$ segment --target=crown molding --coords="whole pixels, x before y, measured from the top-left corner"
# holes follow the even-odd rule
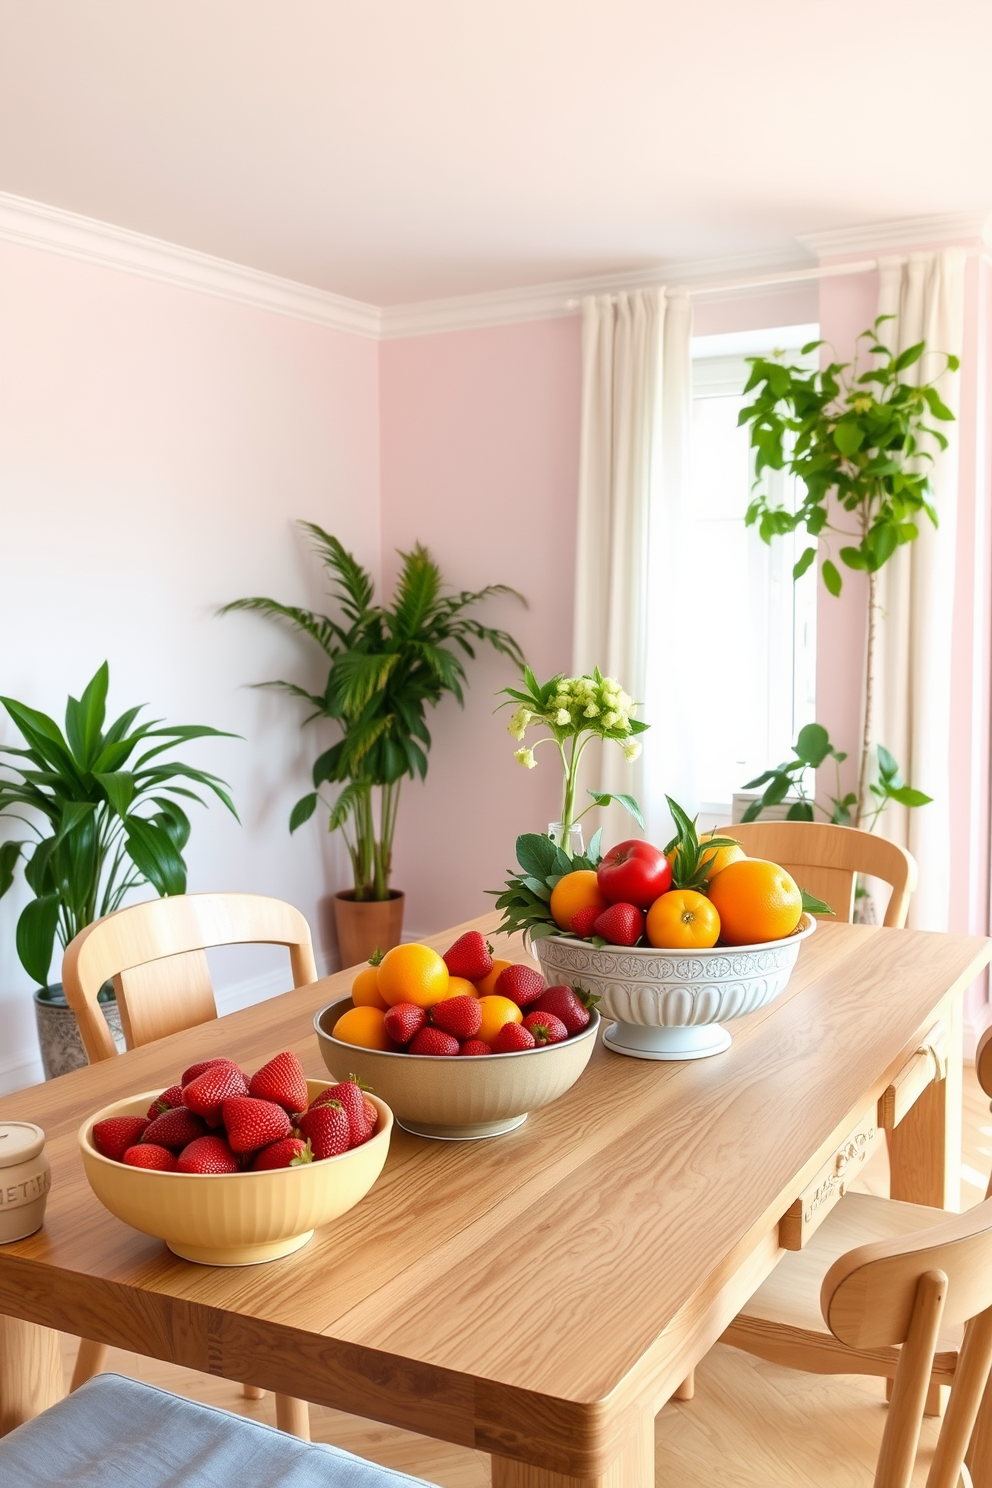
[[[381,321],[380,308],[145,235],[33,201],[0,192],[0,239],[266,310],[354,334],[378,339]]]
[[[992,245],[992,213],[984,212],[956,213],[892,220],[803,235],[797,241],[819,260],[835,256],[913,247],[924,243],[969,241]]]

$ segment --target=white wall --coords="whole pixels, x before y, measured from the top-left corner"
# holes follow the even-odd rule
[[[270,893],[296,903],[312,922],[320,964],[332,949],[319,933],[321,897],[347,882],[341,847],[312,823],[291,839],[286,826],[290,805],[307,786],[309,762],[331,735],[299,734],[291,701],[248,689],[247,683],[282,674],[305,680],[299,645],[256,616],[214,617],[214,609],[226,600],[257,591],[322,608],[318,567],[307,556],[292,523],[303,516],[334,530],[377,575],[379,563],[378,347],[372,341],[35,250],[0,243],[0,691],[61,717],[67,692],[77,694],[102,660],[110,660],[112,714],[141,701],[170,722],[207,723],[245,735],[243,740],[203,741],[180,755],[229,779],[243,822],[239,827],[220,806],[192,810],[194,824],[188,854],[190,891],[224,888]],[[25,894],[20,886],[0,902],[0,1091],[39,1079],[30,982],[16,958],[13,929]],[[226,1008],[276,990],[271,953],[238,952],[218,963],[219,1002]],[[0,741],[18,743],[16,729],[3,713]]]

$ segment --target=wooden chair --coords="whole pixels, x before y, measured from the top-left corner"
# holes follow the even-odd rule
[[[787,870],[805,890],[833,907],[833,921],[849,923],[853,918],[856,875],[876,877],[889,884],[892,891],[883,922],[885,926],[903,928],[918,875],[915,861],[907,851],[891,842],[858,829],[823,823],[760,821],[717,828],[718,834],[738,840],[748,856],[769,859]]]
[[[102,986],[111,979],[116,992],[128,1050],[218,1017],[205,948],[242,943],[276,943],[289,949],[294,988],[317,981],[311,936],[306,917],[286,902],[261,896],[234,893],[179,896],[156,899],[132,906],[98,920],[80,932],[66,949],[61,970],[65,996],[75,1013],[89,1062],[116,1057],[117,1051],[96,999]],[[278,1426],[294,1435],[309,1441],[309,1412],[307,1404],[290,1396],[275,1396]],[[108,1347],[83,1338],[71,1384],[71,1391],[105,1368]],[[265,1392],[245,1384],[246,1398],[260,1398]]]
[[[956,1488],[967,1453],[984,1488],[992,1481],[992,1399],[984,1399],[992,1358],[992,1178],[984,1202],[961,1215],[854,1192],[843,1196],[801,1251],[787,1253],[723,1335],[721,1341],[769,1361],[810,1372],[876,1375],[891,1380],[890,1406],[875,1478],[876,1488],[908,1488],[928,1394],[934,1384],[951,1385],[950,1398],[926,1488]],[[989,1029],[981,1043],[976,1066],[985,1094],[992,1094],[992,1033]]]

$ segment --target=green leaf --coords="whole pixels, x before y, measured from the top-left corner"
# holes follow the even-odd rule
[[[589,789],[588,793],[599,807],[605,807],[614,802],[621,805],[634,819],[642,830],[644,830],[644,819],[640,808],[636,800],[628,794],[616,793],[602,793]]]
[[[866,540],[874,561],[874,566],[876,570],[880,568],[888,561],[898,544],[898,534],[896,529],[891,523],[884,522],[876,524],[868,533]]]
[[[793,579],[798,580],[810,567],[815,560],[817,549],[814,547],[808,547],[803,553],[797,562],[793,565]]]
[[[289,828],[291,835],[301,825],[312,817],[316,809],[319,797],[316,792],[312,792],[300,799],[292,809],[289,821]]]
[[[860,548],[853,546],[845,546],[840,549],[840,558],[849,568],[860,571],[866,570],[868,566],[867,562]]]
[[[899,767],[894,757],[888,749],[879,744],[876,749],[879,771],[883,781],[888,780],[893,780],[899,775]]]
[[[11,887],[15,874],[16,867],[23,849],[26,844],[22,841],[7,840],[0,845],[0,899],[4,896]]]
[[[551,895],[551,891],[544,882],[538,879],[530,876],[525,876],[523,882],[531,892],[538,898],[546,903],[550,902]]]
[[[800,800],[792,804],[789,808],[786,819],[790,821],[814,821],[814,812],[812,803],[807,800]]]
[[[834,442],[844,456],[852,456],[861,448],[865,437],[865,432],[857,422],[839,422],[834,430],[833,436]]]
[[[18,919],[15,938],[18,955],[28,975],[42,987],[48,984],[49,975],[59,917],[60,899],[58,894],[53,893],[31,900],[25,907]]]
[[[759,799],[749,803],[742,815],[741,822],[745,824],[758,819],[763,808],[763,802]]]
[[[828,731],[821,725],[814,722],[803,727],[798,734],[794,748],[798,758],[811,767],[818,768],[832,751]]]
[[[901,805],[912,808],[920,807],[930,803],[933,799],[924,793],[909,786],[894,787],[886,786],[883,781],[883,788],[887,797]]]
[[[761,803],[763,807],[780,804],[788,793],[793,783],[791,777],[783,772],[776,772],[774,778],[764,791]]]
[[[831,907],[823,901],[801,889],[803,911],[812,914],[828,914],[832,915],[835,913]]]
[[[824,561],[821,571],[824,583],[829,593],[835,597],[840,595],[842,587],[842,579],[835,565],[829,559]]]
[[[135,794],[135,782],[133,774],[124,770],[107,773],[95,773],[94,777],[102,786],[113,809],[122,819],[127,813]]]
[[[141,874],[153,885],[160,896],[184,894],[186,886],[186,869],[181,855],[164,829],[151,821],[131,815],[125,820],[125,831],[128,854]]]
[[[601,848],[601,844],[603,828],[599,826],[591,838],[589,846],[585,855],[592,866],[597,866],[602,857]]]
[[[547,835],[530,833],[517,836],[515,848],[517,860],[524,873],[543,881],[555,870],[556,852],[555,845]]]
[[[921,341],[911,346],[898,355],[892,365],[892,370],[896,373],[901,372],[919,360],[925,349],[926,341]]]
[[[927,387],[923,391],[931,415],[941,421],[955,421],[955,415],[941,400],[935,388]]]
[[[109,681],[109,668],[106,660],[91,679],[78,703],[72,696],[68,699],[65,718],[66,724],[66,735],[75,758],[83,771],[89,770],[102,742],[102,732]]]
[[[370,787],[367,781],[355,780],[346,785],[339,793],[329,815],[328,830],[333,831],[340,829],[349,819],[361,803],[370,796]]]

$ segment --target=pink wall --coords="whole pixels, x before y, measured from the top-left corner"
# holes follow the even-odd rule
[[[509,583],[527,596],[529,610],[508,598],[489,602],[482,614],[517,637],[536,672],[543,677],[570,668],[580,397],[580,326],[577,318],[385,342],[381,348],[381,458],[383,570],[388,581],[397,571],[395,551],[419,540],[431,548],[452,587],[476,589],[493,582]],[[493,715],[497,690],[515,679],[512,664],[486,650],[469,667],[470,686],[464,712],[448,698],[428,720],[434,741],[426,784],[405,783],[396,847],[395,884],[408,892],[407,930],[421,935],[480,913],[490,902],[483,891],[501,886],[518,832],[544,829],[557,815],[561,779],[549,757],[528,773],[515,762],[505,712]]]

